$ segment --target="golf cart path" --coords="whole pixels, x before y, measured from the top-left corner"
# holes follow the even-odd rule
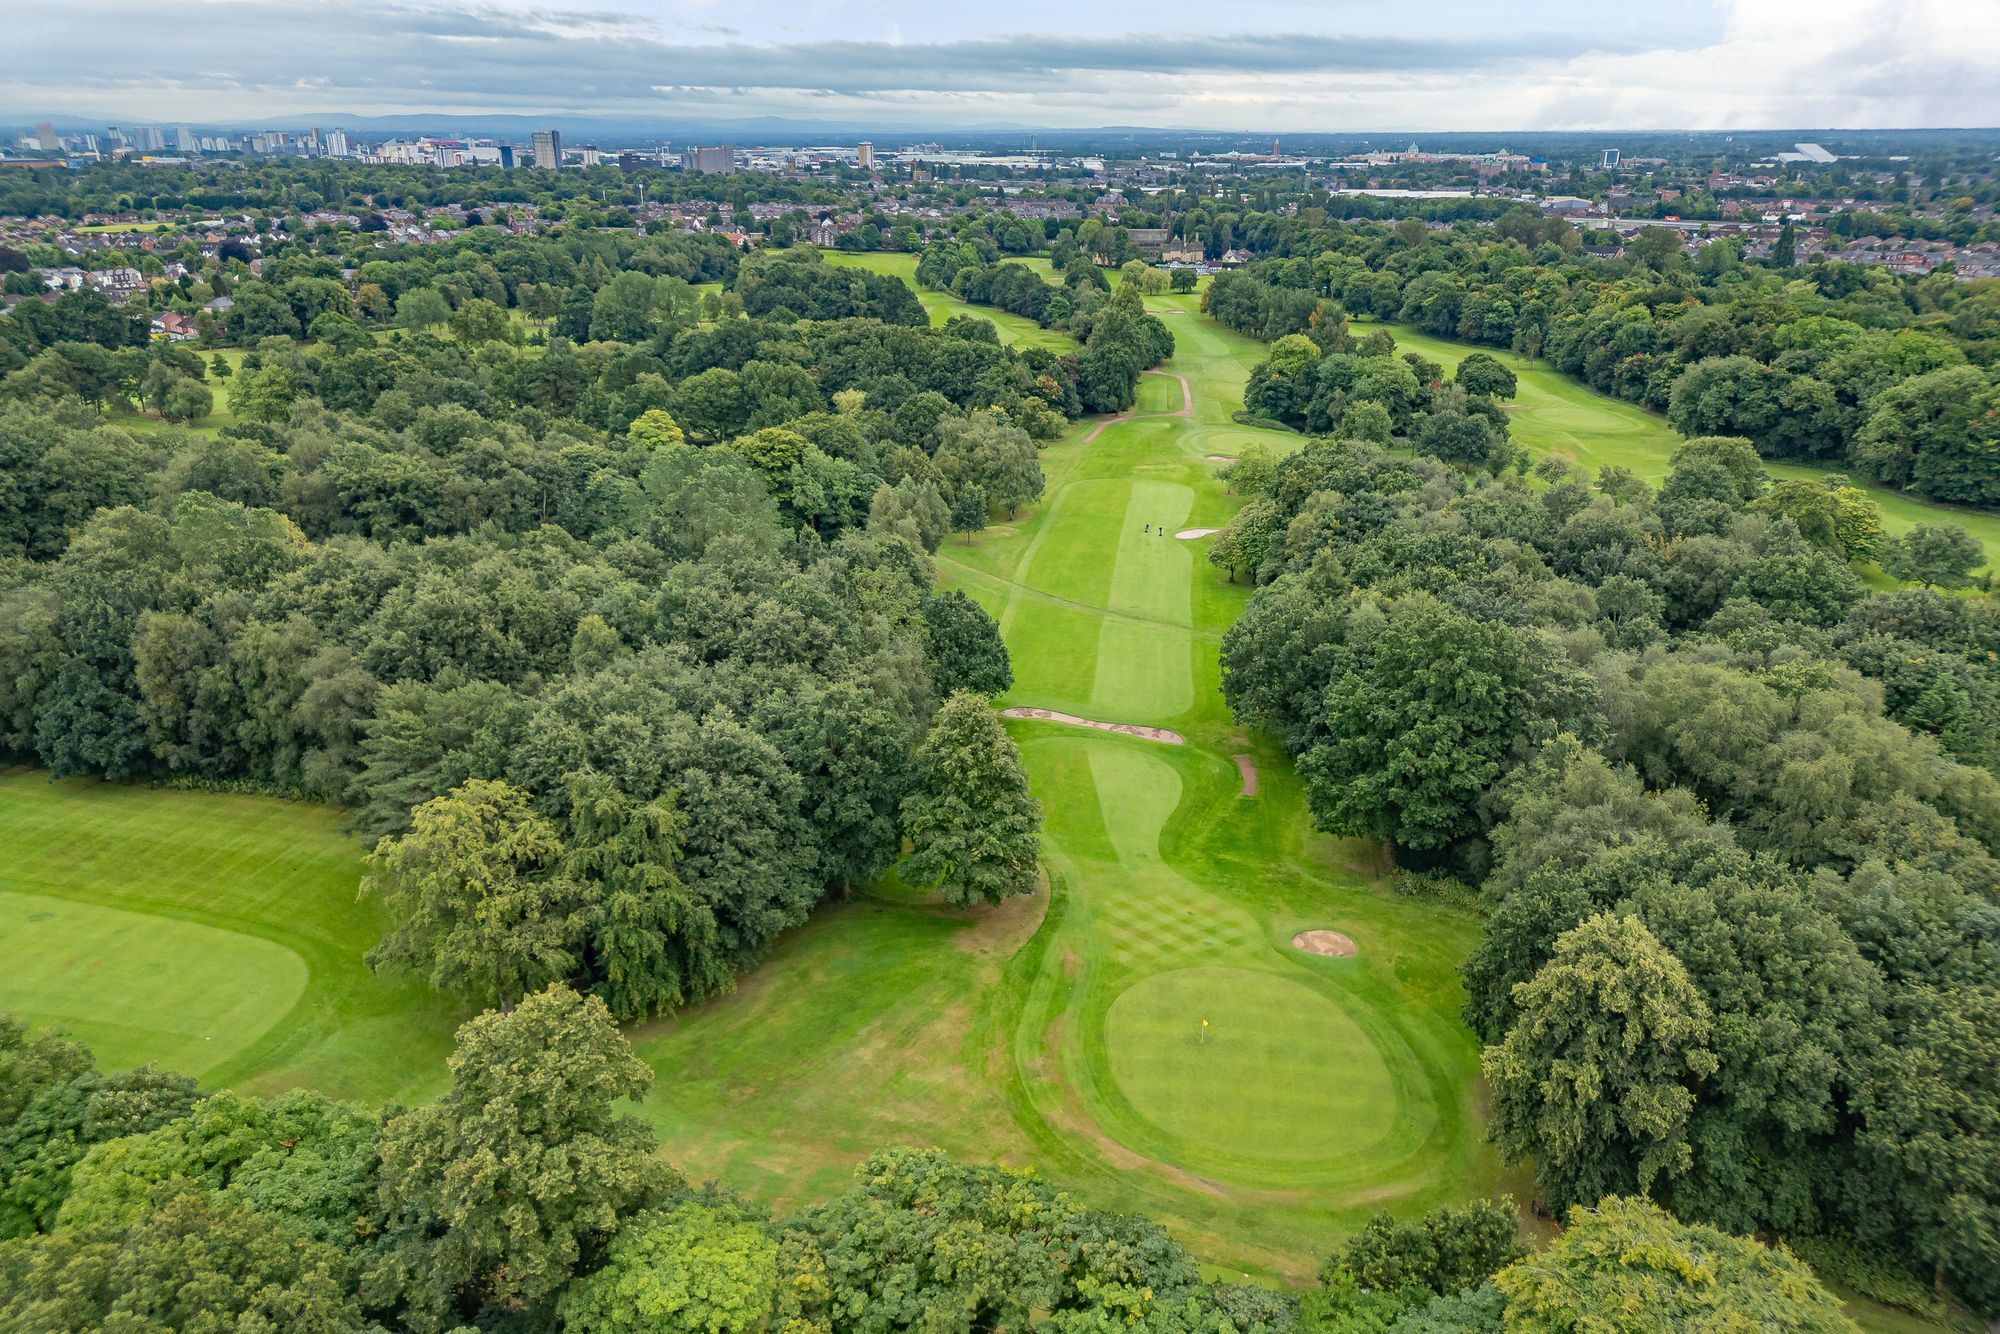
[[[1012,707],[1001,710],[1001,717],[1055,722],[1137,737],[1172,745],[1184,745],[1186,740],[1180,734],[1161,728],[1088,719],[1058,711],[1028,707]]]

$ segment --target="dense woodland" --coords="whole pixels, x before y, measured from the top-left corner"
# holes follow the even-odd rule
[[[1532,1160],[1541,1194],[1557,1210],[1610,1193],[1645,1192],[1688,1221],[1788,1237],[1858,1271],[1860,1254],[1897,1256],[1903,1272],[1850,1274],[1896,1298],[1935,1287],[1987,1312],[2000,1306],[2000,778],[2000,607],[1922,589],[1869,595],[1850,567],[1834,492],[1813,482],[1770,485],[1747,441],[1704,436],[1687,442],[1659,491],[1609,471],[1590,485],[1558,459],[1537,466],[1538,484],[1352,439],[1316,442],[1281,462],[1249,456],[1232,471],[1253,498],[1214,546],[1212,558],[1260,585],[1223,645],[1224,689],[1240,720],[1275,733],[1294,756],[1320,827],[1394,845],[1403,864],[1473,883],[1489,922],[1465,971],[1468,1022],[1485,1042],[1494,1138],[1511,1158]]]
[[[7,453],[0,656],[9,667],[0,745],[57,773],[241,785],[349,802],[359,831],[380,838],[371,885],[395,899],[401,925],[378,954],[477,1004],[504,1004],[555,979],[593,991],[629,1020],[722,991],[825,894],[881,875],[912,838],[920,868],[956,902],[1031,890],[1038,820],[1011,747],[989,710],[952,705],[1000,692],[1011,679],[996,628],[963,594],[935,594],[931,553],[951,530],[970,532],[1041,495],[1036,443],[1076,411],[1072,364],[1045,353],[1012,354],[979,329],[930,330],[901,282],[820,265],[804,255],[745,263],[734,292],[755,315],[699,322],[683,279],[629,269],[572,291],[589,340],[524,347],[402,331],[383,337],[259,338],[234,378],[239,421],[218,433],[122,429],[100,413],[158,367],[205,366],[180,350],[64,341],[36,350],[0,414]],[[975,837],[976,809],[1019,811],[1005,838]],[[471,920],[478,876],[507,910]],[[301,275],[263,284],[289,301]],[[948,743],[962,764],[929,758]]]

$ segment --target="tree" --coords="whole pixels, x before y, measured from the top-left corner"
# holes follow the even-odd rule
[[[451,308],[445,297],[434,289],[427,287],[419,287],[406,291],[397,299],[394,318],[396,326],[409,330],[422,330],[446,323],[452,314]]]
[[[1358,399],[1349,402],[1341,415],[1335,432],[1340,438],[1368,441],[1387,445],[1393,439],[1394,423],[1387,408],[1374,400]]]
[[[1423,415],[1414,442],[1419,453],[1453,463],[1486,466],[1492,462],[1500,439],[1490,422],[1483,416],[1451,411],[1433,411]]]
[[[956,487],[977,484],[991,503],[1012,512],[1042,496],[1045,485],[1034,440],[997,413],[980,412],[968,417],[948,417],[938,422],[936,461],[940,473]]]
[[[478,1003],[510,1007],[522,994],[575,974],[585,920],[576,887],[558,872],[565,848],[556,825],[534,812],[527,793],[501,782],[475,779],[413,809],[409,834],[385,838],[370,856],[364,891],[387,896],[398,922],[368,958],[372,966],[391,964],[412,967],[437,989]]]
[[[639,1215],[621,1228],[600,1270],[571,1284],[559,1303],[564,1329],[578,1334],[749,1334],[763,1328],[776,1303],[779,1278],[779,1245],[769,1232],[735,1210],[688,1202],[672,1210]]]
[[[197,1101],[194,1080],[147,1066],[109,1075],[96,1070],[89,1049],[54,1032],[32,1033],[20,1023],[0,1013],[0,1133],[0,1237],[21,1236],[49,1228],[70,1192],[73,1169],[91,1147],[122,1136],[141,1134],[183,1115]]]
[[[1751,1237],[1735,1237],[1711,1227],[1681,1224],[1647,1200],[1608,1196],[1593,1208],[1579,1204],[1569,1212],[1567,1229],[1549,1247],[1502,1270],[1493,1281],[1505,1298],[1504,1323],[1506,1331],[1583,1331],[1649,1328],[1712,1334],[1751,1329],[1819,1334],[1854,1334],[1856,1328],[1810,1270],[1782,1248],[1768,1248]]]
[[[1915,1019],[1907,1036],[1887,1047],[1867,1072],[1858,1102],[1866,1124],[1857,1141],[1894,1209],[1895,1225],[1884,1219],[1873,1228],[1884,1243],[1906,1245],[1931,1263],[1939,1289],[1954,1289],[1974,1308],[1989,1315],[2000,1309],[2000,987],[1981,985],[1942,990],[1914,987],[1905,1005]]]
[[[1483,352],[1474,352],[1466,355],[1461,361],[1454,375],[1454,381],[1469,395],[1497,398],[1513,398],[1517,391],[1517,376],[1496,357]]]
[[[1853,560],[1872,557],[1881,534],[1879,512],[1861,489],[1845,485],[1845,479],[1834,475],[1823,480],[1781,479],[1749,507],[1754,512],[1788,516],[1806,540]]]
[[[1171,272],[1170,285],[1175,293],[1188,293],[1195,290],[1199,282],[1199,276],[1193,268],[1185,267],[1177,267]]]
[[[175,1181],[158,1187],[142,1215],[82,1228],[62,1228],[47,1236],[0,1246],[0,1327],[22,1330],[282,1330],[313,1334],[359,1334],[368,1328],[348,1287],[342,1256],[331,1247],[274,1225],[272,1218]]]
[[[1515,993],[1516,1021],[1500,1045],[1487,1047],[1481,1066],[1493,1087],[1491,1136],[1510,1160],[1534,1159],[1540,1188],[1557,1209],[1615,1192],[1644,1191],[1687,1170],[1692,1157],[1686,1131],[1695,1103],[1694,1086],[1718,1068],[1710,1048],[1711,1013],[1682,965],[1636,917],[1602,913],[1558,937],[1552,959]]]
[[[453,337],[460,341],[477,345],[502,339],[506,336],[508,321],[506,310],[494,302],[478,297],[468,297],[449,317],[448,324]]]
[[[955,906],[999,902],[1005,897],[1034,891],[1041,808],[1029,793],[1016,747],[984,697],[962,690],[944,701],[915,757],[913,788],[902,804],[904,826],[913,848],[903,873],[914,884],[940,886],[947,901]]]
[[[1796,265],[1796,230],[1788,219],[1781,228],[1780,234],[1773,246],[1771,257],[1771,266],[1781,269],[1790,269]]]
[[[967,690],[989,698],[1005,692],[1013,683],[1009,655],[996,623],[982,608],[961,590],[951,589],[926,596],[922,609],[927,636],[926,658],[931,671],[934,691],[942,699]]]
[[[634,419],[627,429],[627,440],[650,450],[661,449],[685,443],[685,435],[670,413],[660,407],[647,410]]]
[[[988,502],[984,487],[976,482],[967,481],[959,486],[951,501],[950,520],[953,531],[966,533],[968,546],[972,543],[973,535],[987,526]]]
[[[1667,412],[1672,425],[1687,436],[1742,436],[1764,445],[1780,419],[1779,390],[1785,376],[1749,357],[1738,355],[1705,359],[1686,369],[1674,383]]]
[[[1882,554],[1882,567],[1892,576],[1902,581],[1922,583],[1926,587],[1961,587],[1971,582],[1971,573],[1986,559],[1983,545],[1961,526],[1954,524],[1920,524],[1888,543]]]
[[[472,1321],[479,1313],[545,1313],[573,1274],[593,1265],[622,1220],[657,1201],[676,1181],[652,1156],[652,1136],[640,1121],[613,1111],[618,1098],[641,1099],[652,1083],[652,1070],[634,1056],[601,1001],[558,985],[529,996],[511,1013],[488,1012],[460,1027],[450,1065],[452,1085],[436,1102],[393,1116],[380,1133],[379,1201],[385,1245],[362,1281],[370,1306],[401,1310],[403,1323],[422,1334],[434,1334]]]
[[[562,875],[591,901],[586,964],[593,990],[621,1021],[645,1018],[719,991],[731,976],[716,950],[717,921],[713,910],[677,874],[685,839],[685,823],[670,799],[634,800],[603,775],[583,770],[569,777],[569,845],[562,858]]]
[[[271,422],[281,421],[288,415],[298,392],[297,379],[291,367],[273,362],[265,365],[246,377],[233,392],[232,404],[239,413],[258,421]]]
[[[1475,807],[1496,776],[1519,722],[1520,647],[1508,626],[1476,621],[1422,595],[1379,606],[1371,602],[1350,617],[1350,637],[1358,650],[1325,688],[1326,735],[1302,755],[1299,765],[1316,823],[1329,832],[1387,840],[1407,848],[1439,848],[1476,828]]]
[[[1285,1328],[1277,1319],[1263,1325],[1220,1317],[1220,1307],[1245,1290],[1210,1288],[1187,1253],[1150,1219],[1091,1211],[1036,1177],[996,1167],[958,1165],[937,1151],[878,1151],[856,1169],[853,1186],[834,1200],[803,1211],[788,1229],[789,1239],[809,1251],[783,1285],[807,1298],[794,1329],[849,1328],[851,1311],[864,1313],[867,1327],[884,1330],[1154,1329],[1165,1334]]]
[[[213,395],[206,385],[187,377],[177,377],[165,394],[160,413],[167,421],[178,422],[193,421],[208,416],[213,409]]]
[[[1385,1293],[1417,1292],[1427,1297],[1451,1294],[1479,1284],[1528,1253],[1517,1237],[1518,1225],[1511,1201],[1474,1200],[1463,1206],[1444,1206],[1404,1223],[1385,1212],[1375,1215],[1320,1269],[1320,1280],[1327,1284],[1340,1274],[1351,1275],[1359,1287]]]

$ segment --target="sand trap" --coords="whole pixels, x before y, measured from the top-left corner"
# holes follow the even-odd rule
[[[1015,707],[1002,710],[1001,717],[1044,720],[1132,736],[1172,745],[1184,745],[1184,737],[1167,729],[1086,719],[1064,713],[1044,709]]]
[[[1350,957],[1356,953],[1355,943],[1345,934],[1330,930],[1310,930],[1297,933],[1292,940],[1293,947],[1312,954],[1330,957]]]
[[[1237,456],[1231,456],[1216,454],[1209,454],[1204,456],[1205,460],[1214,462],[1225,463],[1234,463],[1240,461]]]
[[[1179,530],[1175,535],[1177,539],[1186,540],[1198,539],[1222,531],[1220,528],[1205,527]]]
[[[1233,757],[1240,774],[1242,782],[1242,796],[1256,796],[1258,791],[1258,776],[1254,766],[1253,757],[1246,754],[1240,754]]]

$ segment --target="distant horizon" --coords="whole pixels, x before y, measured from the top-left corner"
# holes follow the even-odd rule
[[[434,0],[358,0],[335,11],[256,0],[215,0],[173,11],[130,0],[73,0],[9,15],[8,99],[36,119],[246,124],[257,118],[643,117],[705,125],[760,119],[973,133],[1038,126],[1052,132],[1123,126],[1228,134],[1303,123],[1340,127],[1299,133],[1614,133],[1639,124],[1733,133],[1786,123],[1943,129],[2000,123],[2000,7],[1987,0],[1822,0],[1803,24],[1795,0],[1710,0],[1668,10],[1608,10],[1595,0],[1528,0],[1503,12],[1474,0],[1432,0],[1420,30],[1389,9],[1288,0],[1240,0],[1219,32],[1214,5],[1158,0],[1136,32],[1128,9],[1020,0],[1003,14],[862,0],[835,7],[792,0]]]
[[[0,125],[26,131],[45,121],[59,130],[97,132],[111,126],[244,132],[319,128],[383,133],[479,127],[518,134],[544,128],[647,134],[661,138],[734,130],[785,136],[874,134],[953,138],[1042,135],[1064,143],[1092,136],[1207,138],[1251,142],[1274,138],[1305,141],[1404,140],[1414,137],[1493,140],[1573,139],[1598,136],[1781,139],[1791,136],[2000,135],[2000,123],[1945,126],[1850,125],[1744,126],[1721,130],[1669,125],[1615,125],[1553,129],[1516,126],[1501,129],[1398,126],[1353,128],[1252,127],[1116,124],[1065,126],[1018,123],[955,124],[923,122],[889,123],[754,116],[733,120],[686,120],[664,115],[443,110],[378,113],[280,111],[211,118],[113,112],[48,113],[0,109]]]

